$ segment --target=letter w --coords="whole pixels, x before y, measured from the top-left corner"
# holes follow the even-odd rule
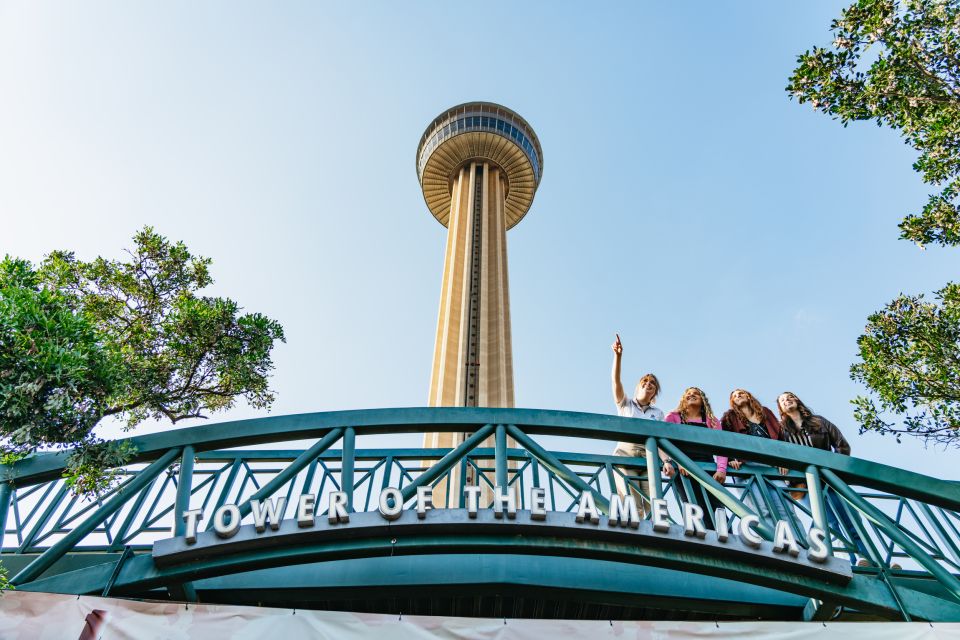
[[[619,495],[615,494],[611,496],[609,504],[609,526],[616,526],[619,524],[622,527],[629,526],[633,528],[639,528],[640,519],[635,499],[633,495],[628,495],[622,499]]]
[[[255,528],[258,533],[262,533],[265,529],[266,521],[269,520],[269,524],[272,530],[277,530],[285,510],[286,502],[286,497],[279,497],[274,500],[256,501],[258,500],[251,501],[251,511],[254,521]]]

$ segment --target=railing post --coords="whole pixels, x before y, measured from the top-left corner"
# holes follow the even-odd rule
[[[825,541],[828,551],[828,555],[833,555],[833,551],[823,491],[819,471],[812,465],[807,467],[806,472],[806,479],[808,490],[808,495],[811,507],[811,512],[814,524],[825,533]]]
[[[127,500],[155,479],[181,452],[179,448],[170,450],[136,475],[126,484],[121,487],[117,494],[85,520],[18,573],[10,582],[16,585],[27,583],[37,578],[65,554],[72,547],[107,518],[123,506]]]
[[[353,512],[354,482],[355,456],[355,430],[351,426],[344,429],[342,446],[341,467],[341,490],[346,493],[347,501],[347,511]]]
[[[193,446],[186,445],[183,450],[178,480],[174,516],[174,536],[183,536],[185,533],[186,524],[182,515],[189,509],[189,505],[192,487],[192,481],[195,451]]]
[[[13,488],[11,481],[0,482],[0,550],[2,550],[7,518]]]
[[[503,424],[496,425],[495,444],[495,486],[506,489],[508,485],[507,462],[507,448],[506,429]]]
[[[659,456],[659,445],[657,439],[653,437],[648,437],[646,441],[646,453],[647,475],[649,490],[649,498],[651,501],[657,499],[662,499],[663,493],[660,470],[661,466]]]

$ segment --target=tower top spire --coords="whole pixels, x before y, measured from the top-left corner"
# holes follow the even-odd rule
[[[416,160],[417,173],[427,206],[440,223],[447,227],[451,204],[451,187],[454,175],[463,164],[470,161],[487,161],[499,167],[506,182],[506,196],[505,209],[507,228],[513,227],[525,216],[531,205],[542,175],[543,155],[540,143],[531,126],[514,111],[492,102],[469,102],[447,109],[431,122],[424,132],[417,149]]]

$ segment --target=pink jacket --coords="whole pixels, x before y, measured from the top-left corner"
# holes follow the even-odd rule
[[[726,456],[714,456],[718,472],[719,470],[726,475],[728,459]],[[680,424],[683,422],[679,413],[674,411],[669,413],[665,416],[664,421],[669,423]],[[721,422],[713,416],[707,419],[707,426],[711,429],[722,430]],[[692,421],[688,420],[686,424],[691,424],[703,426],[703,423],[699,421]]]

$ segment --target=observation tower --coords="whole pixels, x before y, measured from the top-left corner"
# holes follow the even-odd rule
[[[507,257],[506,231],[519,223],[529,210],[542,175],[543,155],[539,140],[530,125],[514,111],[490,102],[471,102],[449,108],[432,121],[424,133],[417,148],[416,167],[426,204],[436,219],[448,229],[428,404],[434,406],[485,407],[514,407],[514,390]],[[466,433],[425,433],[425,446],[433,448],[455,447],[467,437]]]

